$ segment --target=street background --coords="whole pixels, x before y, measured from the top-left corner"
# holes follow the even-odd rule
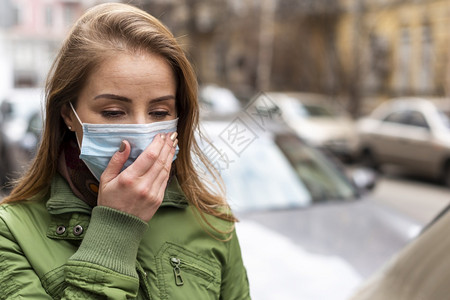
[[[354,122],[370,113],[375,107],[397,97],[441,98],[450,105],[450,0],[423,0],[419,1],[397,0],[260,0],[129,0],[123,1],[140,7],[161,20],[174,34],[186,52],[197,74],[200,87],[214,86],[223,88],[222,93],[232,94],[236,102],[222,102],[219,111],[223,112],[252,102],[259,95],[269,92],[296,92],[319,95],[327,101],[329,106],[343,110]],[[20,174],[34,155],[40,136],[38,125],[42,117],[38,112],[43,99],[45,79],[58,50],[70,28],[86,9],[98,3],[122,1],[79,0],[0,0],[0,100],[1,104],[0,168],[3,195],[7,193],[6,180]],[[368,192],[370,203],[401,215],[420,225],[403,234],[413,237],[450,203],[450,176],[447,186],[439,180],[389,166],[382,166],[374,189]],[[334,257],[327,257],[324,266],[336,266],[335,271],[345,269],[349,279],[344,287],[342,282],[330,280],[337,274],[329,269],[329,291],[340,289],[347,293],[372,274],[378,266],[371,265],[369,256],[360,273],[348,268],[345,261]],[[323,258],[300,250],[306,259],[287,268],[286,272],[309,267],[310,289],[321,290],[315,283],[322,279],[323,273],[311,273],[313,268],[323,264]],[[8,102],[25,89],[35,96],[23,96],[24,115],[14,115]],[[262,289],[270,283],[257,276],[263,271],[257,268],[252,270],[254,286],[262,287],[256,299],[275,299]],[[263,249],[248,239],[245,256],[259,268],[258,251]],[[292,240],[281,237],[268,230],[266,236],[290,247],[289,259],[299,254],[299,248],[292,247]],[[263,223],[248,223],[244,220],[242,229],[249,238],[258,230],[266,230]],[[350,162],[343,161],[344,168],[349,171],[362,165],[356,152]],[[442,168],[450,170],[450,150]],[[297,299],[295,295],[278,295],[276,299]],[[435,140],[427,137],[426,142],[434,145]],[[6,118],[8,113],[17,120],[11,121]],[[340,144],[342,140],[333,140],[333,144]],[[286,257],[283,267],[290,264]],[[257,238],[264,239],[264,231]]]

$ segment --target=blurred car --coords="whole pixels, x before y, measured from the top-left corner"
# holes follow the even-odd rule
[[[224,116],[232,114],[238,112],[241,108],[241,104],[239,100],[232,91],[226,88],[217,85],[211,84],[206,84],[199,87],[199,101],[201,109],[201,114],[209,117]]]
[[[288,93],[274,92],[267,92],[259,95],[255,100],[256,104],[262,109],[270,110],[272,114],[279,113],[282,119],[292,128],[296,131],[298,135],[313,145],[319,147],[329,150],[340,158],[351,159],[354,152],[357,146],[357,137],[355,124],[352,118],[336,103],[334,99],[328,96],[317,94],[293,92]]]
[[[434,100],[415,98],[399,98],[383,103],[368,116],[358,121],[358,132],[360,141],[359,154],[361,162],[367,166],[377,169],[385,165],[395,165],[409,171],[440,180],[446,185],[450,187],[450,100],[438,99]]]
[[[203,121],[201,128],[204,135],[212,143],[200,142],[202,149],[221,174],[225,184],[229,203],[240,220],[236,226],[240,239],[244,261],[248,271],[251,290],[254,299],[347,299],[363,279],[370,275],[420,231],[420,224],[371,200],[368,188],[374,186],[371,173],[360,170],[352,174],[361,178],[356,178],[345,172],[341,165],[320,151],[304,142],[285,124],[271,124],[259,129],[252,120],[243,114],[226,121]]]
[[[39,88],[24,88],[11,90],[1,101],[0,107],[2,118],[1,134],[2,138],[2,155],[1,159],[2,169],[0,175],[3,189],[8,182],[18,177],[34,155],[40,139],[40,133],[42,128],[41,109],[41,105],[43,97],[43,90]]]
[[[448,233],[448,229],[450,222],[449,206],[440,213],[431,224],[424,229],[421,235],[413,241],[363,284],[353,296],[350,300],[394,299],[420,300],[425,299],[449,299],[450,288],[446,281],[450,275],[450,257],[448,254],[448,247],[450,247],[450,239]]]

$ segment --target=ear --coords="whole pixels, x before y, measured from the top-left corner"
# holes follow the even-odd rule
[[[69,104],[66,104],[62,106],[61,111],[61,116],[63,119],[66,125],[71,131],[75,131],[75,117]]]

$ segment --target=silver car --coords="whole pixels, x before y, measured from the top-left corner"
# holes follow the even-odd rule
[[[358,131],[360,144],[359,152],[362,163],[376,169],[386,165],[395,165],[418,174],[440,180],[450,187],[450,99],[438,99],[434,100],[415,98],[402,98],[385,102],[377,108],[367,117],[361,119],[358,123]]]
[[[295,92],[266,92],[258,95],[254,101],[256,105],[262,109],[268,110],[271,114],[278,113],[283,121],[287,124],[303,139],[314,146],[323,148],[344,159],[351,159],[357,145],[357,139],[355,123],[351,116],[345,111],[338,99],[324,95],[318,94]]]
[[[259,300],[280,299],[290,300],[299,299],[325,299],[346,300],[357,288],[363,279],[369,276],[420,231],[420,224],[370,199],[370,195],[363,187],[373,186],[373,181],[361,170],[349,178],[339,162],[304,142],[287,125],[270,123],[267,117],[263,122],[250,110],[226,121],[202,121],[202,130],[212,144],[205,143],[200,139],[201,148],[223,177],[229,202],[240,220],[237,227],[245,264],[248,272],[252,297]]]

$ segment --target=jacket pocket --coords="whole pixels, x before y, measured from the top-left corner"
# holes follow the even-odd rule
[[[218,262],[201,256],[180,246],[170,243],[166,243],[159,252],[157,256],[158,280],[158,287],[161,299],[196,299],[200,300],[219,299],[220,294],[221,274],[221,267]]]
[[[67,286],[66,281],[65,283],[64,265],[52,270],[41,277],[41,282],[43,287],[50,296],[54,299],[61,299],[65,290]]]

